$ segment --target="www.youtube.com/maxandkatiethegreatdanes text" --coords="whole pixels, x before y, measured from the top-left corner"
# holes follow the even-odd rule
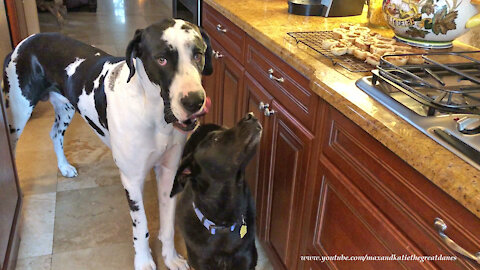
[[[404,255],[400,255],[392,254],[389,256],[384,255],[384,256],[369,255],[367,254],[363,255],[351,256],[340,254],[342,255],[318,256],[313,256],[303,255],[299,257],[303,261],[317,261],[321,262],[332,261],[356,261],[360,262],[373,261],[418,261],[422,263],[426,261],[453,261],[457,260],[457,256],[432,255],[430,256]]]

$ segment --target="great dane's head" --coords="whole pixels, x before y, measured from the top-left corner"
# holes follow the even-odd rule
[[[195,127],[196,118],[208,112],[210,102],[201,83],[201,75],[209,75],[213,72],[211,63],[212,51],[209,38],[206,33],[195,25],[185,21],[176,19],[167,19],[161,22],[156,23],[144,29],[137,29],[133,39],[129,44],[126,51],[126,61],[130,71],[128,82],[135,73],[134,59],[139,59],[142,63],[149,80],[154,84],[159,86],[160,94],[164,102],[164,115],[166,123],[172,123],[178,128],[189,131]]]

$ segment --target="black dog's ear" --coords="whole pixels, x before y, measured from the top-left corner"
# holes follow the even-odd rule
[[[203,71],[202,70],[202,75],[211,75],[213,72],[212,58],[213,54],[213,50],[211,44],[210,39],[208,35],[204,30],[205,29],[200,29],[201,34],[203,38],[203,39],[207,45],[206,53],[205,54],[205,63]]]
[[[143,33],[143,29],[137,29],[133,38],[128,45],[126,51],[126,61],[127,65],[129,68],[130,72],[128,77],[127,82],[128,83],[135,73],[135,67],[133,63],[135,57],[139,55],[139,46],[138,46],[141,41],[142,33]]]
[[[192,175],[191,168],[193,164],[194,160],[193,157],[193,153],[190,153],[182,160],[180,165],[177,171],[172,188],[170,195],[171,198],[175,196],[175,195],[183,190],[188,180],[192,179]]]

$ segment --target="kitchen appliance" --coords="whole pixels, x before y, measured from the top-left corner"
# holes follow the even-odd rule
[[[477,8],[472,4],[480,1],[476,0],[425,0],[420,1],[402,0],[383,0],[383,9],[389,25],[395,32],[396,38],[409,44],[421,47],[434,48],[448,48],[452,46],[452,41],[467,31],[467,26],[470,28],[480,24],[480,20],[471,19],[477,12]]]
[[[350,16],[359,15],[362,13],[365,2],[365,0],[289,0],[288,3],[289,7],[288,12],[292,14],[308,16],[338,17]]]
[[[377,70],[372,70],[373,76],[364,77],[356,82],[357,86],[373,98],[391,110],[428,136],[480,170],[480,60],[480,51],[471,51],[467,52],[453,52],[431,53],[423,55],[426,64],[417,65],[395,66],[388,61],[389,55],[383,56]]]
[[[195,24],[201,27],[201,14],[202,0],[172,0],[172,12],[173,18],[177,18],[185,20]]]

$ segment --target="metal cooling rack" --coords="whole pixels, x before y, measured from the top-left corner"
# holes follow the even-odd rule
[[[346,54],[341,56],[337,56],[333,54],[328,50],[322,48],[322,44],[323,40],[329,39],[333,39],[333,31],[317,31],[313,32],[290,32],[286,33],[295,40],[297,44],[301,43],[312,49],[317,52],[330,59],[334,65],[339,65],[351,72],[370,72],[374,67],[362,61],[357,59],[351,55]]]

